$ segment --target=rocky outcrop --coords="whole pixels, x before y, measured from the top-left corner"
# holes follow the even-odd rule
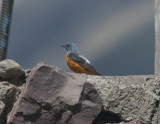
[[[23,86],[22,86],[24,82],[25,78],[25,73],[23,69],[22,69],[20,65],[18,65],[15,61],[11,60],[5,60],[1,62],[0,63],[0,124],[5,124],[7,120],[7,116],[8,114],[11,110],[15,101],[17,100],[18,96],[20,93]],[[17,85],[18,84],[20,85]]]
[[[8,71],[4,70],[12,69],[10,67],[13,67],[15,62],[11,60],[1,61],[5,64],[0,64],[0,73],[1,71],[1,66],[4,65],[9,67],[2,71],[4,71],[0,79],[0,124],[6,124],[6,120],[8,119],[8,124],[76,124],[142,124],[158,124],[158,111],[160,96],[160,77],[154,76],[153,75],[143,76],[93,76],[82,74],[77,74],[65,72],[61,69],[43,63],[39,63],[36,67],[31,70],[23,70],[16,62],[17,69],[8,72],[12,72],[16,74],[16,72],[19,67],[18,75],[8,74],[11,76],[7,76]],[[7,65],[7,61],[9,61],[9,65]]]
[[[114,113],[117,117],[118,116],[121,121],[125,121],[138,120],[143,123],[148,124],[157,124],[158,106],[160,98],[160,77],[152,76],[113,76],[107,77],[91,76],[87,76],[87,80],[95,86],[95,87],[99,93],[102,99],[104,112]],[[102,117],[101,120],[103,120]]]
[[[12,109],[14,100],[16,99],[14,97],[16,93],[16,88],[15,86],[10,84],[7,82],[0,82],[0,121],[2,124],[6,122],[4,121],[6,121],[8,112]]]
[[[101,111],[102,105],[101,99],[99,95],[92,84],[86,82],[86,80],[83,76],[79,75],[70,74],[65,72],[60,69],[41,63],[33,69],[29,76],[25,87],[19,99],[16,103],[13,110],[10,115],[8,120],[8,124],[12,123],[13,124],[24,124],[28,122],[31,124],[37,123],[38,124],[91,124]]]

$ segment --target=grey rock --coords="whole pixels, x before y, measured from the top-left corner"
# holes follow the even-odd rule
[[[76,113],[78,114],[73,115],[71,119],[68,122],[68,124],[92,124],[97,116],[97,113],[100,113],[102,108],[102,101],[98,94],[93,85],[89,83],[85,83],[81,98],[81,107],[80,112]]]
[[[6,82],[0,82],[0,124],[5,124],[7,119],[8,114],[11,110],[13,106],[15,100],[16,88],[14,85],[10,84],[9,83],[5,81]]]
[[[24,75],[25,73],[21,66],[19,64],[12,60],[8,59],[1,61],[0,64],[0,77],[6,79],[17,79]]]
[[[99,93],[102,99],[104,111],[113,113],[119,116],[120,116],[121,120],[127,121],[138,120],[143,123],[148,124],[157,124],[158,104],[159,99],[160,101],[160,94],[159,96],[160,88],[160,78],[155,76],[151,76],[147,75],[149,76],[102,76],[104,77],[96,76],[86,76],[87,80],[92,84],[93,84]]]
[[[5,105],[1,100],[0,103],[0,116],[1,116],[4,110],[5,106]]]
[[[6,118],[6,116],[4,116],[3,112],[4,114],[5,105],[1,100],[0,102],[0,122],[1,124],[5,124],[6,120],[5,122]]]
[[[73,114],[72,112],[68,110],[69,111],[64,112],[62,115],[61,120],[56,123],[57,124],[67,124],[67,123],[71,118]]]
[[[98,93],[92,84],[86,82],[86,80],[83,76],[79,75],[70,74],[58,68],[42,63],[40,63],[34,68],[27,78],[27,82],[19,98],[15,104],[8,119],[8,124],[23,124],[28,123],[33,124],[37,123],[38,124],[57,124],[55,123],[62,124],[82,124],[83,120],[87,121],[83,124],[91,124],[101,111],[102,106],[102,102],[100,97]]]
[[[27,69],[26,71],[25,69],[25,76],[28,77],[31,71],[31,69]]]
[[[142,124],[142,123],[136,120],[132,120],[134,121],[126,122],[122,122],[118,124]]]
[[[27,123],[32,124],[37,123],[37,124],[41,123],[54,124],[54,123],[61,124],[100,124],[119,124],[126,123],[130,124],[134,123],[153,124],[157,124],[158,116],[158,103],[160,99],[160,77],[151,75],[145,76],[144,75],[138,76],[93,76],[82,74],[67,73],[60,69],[43,63],[39,63],[30,73],[30,70],[24,72],[28,77],[26,85],[24,85],[24,89],[12,110],[12,111],[8,119],[8,123],[17,124],[22,124]],[[2,103],[0,106],[1,113],[3,113],[6,107],[5,96],[2,92],[4,88],[0,88],[0,100]],[[16,88],[16,93],[13,93],[13,97],[17,99],[20,92],[23,86]],[[1,87],[10,86],[9,82],[3,82]],[[0,114],[0,121],[3,120]]]

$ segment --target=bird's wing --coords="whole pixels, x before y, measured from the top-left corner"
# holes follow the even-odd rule
[[[96,75],[102,75],[98,73],[93,66],[91,66],[89,61],[84,57],[79,55],[71,54],[69,54],[69,56],[73,61],[77,63],[81,66],[88,71],[89,71]]]
[[[81,55],[78,56],[83,59],[84,59],[86,63],[91,64],[89,60],[83,56]]]

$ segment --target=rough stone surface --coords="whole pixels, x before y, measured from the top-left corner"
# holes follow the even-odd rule
[[[13,69],[15,73],[13,76],[10,71],[3,71],[3,76],[0,75],[0,124],[6,124],[7,117],[8,115],[8,123],[17,124],[58,124],[157,124],[158,116],[158,111],[160,96],[160,77],[151,75],[145,76],[91,76],[83,74],[79,74],[69,73],[65,72],[58,68],[54,67],[41,63],[31,70],[22,70],[22,76],[19,72],[16,77],[16,71],[21,66],[17,66],[17,69]],[[7,67],[11,68],[13,63],[9,60],[12,63],[5,62],[6,66]],[[27,83],[23,85],[25,78],[29,75]],[[3,69],[2,62],[0,62],[0,73]],[[21,82],[19,86],[13,82],[15,80],[17,82]],[[13,105],[16,100],[15,106]],[[23,77],[24,73],[26,75]],[[12,77],[14,80],[11,80]],[[24,85],[24,89],[22,89]],[[19,98],[20,92],[21,94]],[[12,108],[12,112],[10,112]]]
[[[92,76],[86,76],[87,80],[94,85],[97,90],[102,98],[103,106],[104,111],[107,112],[113,113],[118,116],[123,121],[139,120],[141,122],[147,124],[157,124],[158,106],[158,102],[160,98],[160,77],[152,76],[113,76],[108,77]]]
[[[142,123],[136,120],[132,120],[134,121],[126,122],[127,123],[123,122],[119,123],[120,124],[142,124]]]
[[[91,124],[95,119],[96,116],[97,118],[97,113],[99,114],[102,108],[102,104],[101,99],[97,93],[97,91],[95,90],[93,85],[89,83],[85,83],[81,98],[80,101],[81,99],[81,105],[80,112],[72,116],[72,117],[68,123],[69,124]]]
[[[26,71],[25,69],[25,76],[28,77],[31,71],[31,69],[27,69]]]
[[[12,60],[5,60],[0,62],[0,124],[6,124],[8,114],[9,114],[12,108],[14,103],[18,98],[18,97],[21,92],[23,85],[23,84],[25,81],[25,74],[24,70],[20,67],[21,66],[14,61]]]
[[[5,106],[5,105],[1,100],[0,103],[0,114],[1,116],[4,110]]]
[[[6,79],[12,79],[19,78],[25,74],[24,70],[22,68],[19,64],[12,60],[6,59],[8,60],[1,61],[0,64],[0,77]]]
[[[102,105],[101,99],[99,95],[92,84],[86,82],[86,80],[83,76],[79,75],[70,74],[65,72],[58,68],[47,65],[42,62],[35,67],[29,75],[27,82],[23,90],[10,115],[8,119],[8,124],[23,124],[27,123],[32,124],[56,124],[54,123],[63,124],[91,124],[101,111]]]
[[[6,120],[7,120],[7,116],[8,114],[11,110],[12,109],[15,98],[16,91],[16,87],[13,86],[15,85],[12,85],[7,82],[0,82],[0,124],[5,124]]]

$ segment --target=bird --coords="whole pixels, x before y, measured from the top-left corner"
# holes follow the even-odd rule
[[[77,45],[74,43],[71,42],[64,45],[61,45],[61,47],[63,47],[67,50],[66,59],[67,64],[72,71],[76,73],[84,73],[90,75],[101,75],[101,74],[97,72],[95,68],[91,65],[90,61],[83,56],[79,54],[79,51]]]

